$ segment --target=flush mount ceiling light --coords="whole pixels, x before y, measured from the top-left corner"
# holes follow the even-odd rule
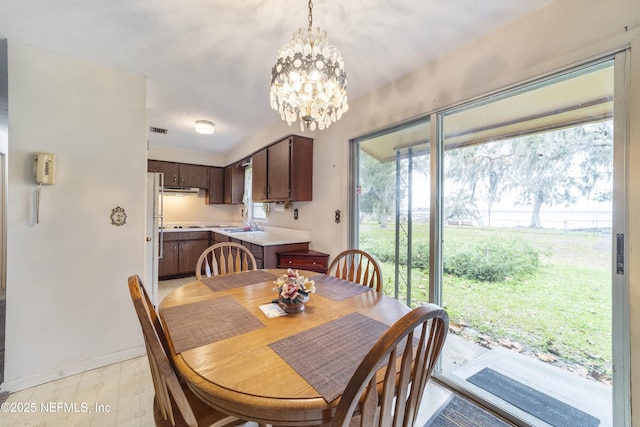
[[[213,134],[214,132],[214,125],[211,121],[198,120],[195,127],[196,131],[197,132],[201,134]]]
[[[280,113],[282,119],[290,125],[299,118],[302,132],[305,127],[311,130],[327,128],[341,117],[348,109],[346,89],[347,81],[342,54],[337,49],[329,44],[326,33],[317,28],[312,30],[312,0],[308,2],[309,13],[308,18],[309,24],[306,31],[301,28],[294,34],[292,40],[279,50],[277,61],[272,70],[270,100],[272,108]]]

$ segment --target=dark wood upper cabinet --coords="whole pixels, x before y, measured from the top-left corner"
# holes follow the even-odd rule
[[[261,150],[253,155],[253,163],[252,188],[254,201],[312,201],[313,153],[313,139],[295,135],[291,135]]]
[[[195,187],[203,189],[207,189],[209,185],[209,175],[208,166],[188,164],[180,163],[180,187]]]
[[[224,168],[224,204],[242,204],[244,195],[244,176],[245,172],[244,167],[238,164],[234,164]]]
[[[267,149],[265,148],[255,153],[252,157],[252,201],[267,201]]]
[[[206,204],[224,204],[224,168],[218,167],[209,167],[209,185],[208,190],[206,196]]]
[[[273,145],[268,148],[267,178],[268,188],[268,199],[283,199],[290,200],[291,194],[291,162],[292,142],[290,137]]]
[[[180,178],[180,170],[179,163],[163,161],[153,160],[148,160],[148,172],[160,172],[164,174],[164,185],[173,186],[179,186]]]
[[[181,163],[155,160],[148,160],[148,172],[160,172],[164,173],[164,186],[193,187],[207,189],[209,185],[209,175],[207,166]]]

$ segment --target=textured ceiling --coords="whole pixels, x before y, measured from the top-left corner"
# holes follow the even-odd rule
[[[169,129],[166,135],[150,133],[149,141],[152,146],[223,153],[280,118],[269,106],[270,73],[278,50],[298,28],[307,26],[308,1],[302,0],[0,0],[0,34],[7,39],[136,73],[148,78],[148,113],[150,126]],[[343,53],[348,80],[348,97],[352,100],[401,76],[420,66],[461,47],[547,4],[553,0],[316,0],[313,4],[313,23],[328,33],[330,43]],[[197,135],[193,124],[200,119],[215,122],[216,130],[213,135]]]

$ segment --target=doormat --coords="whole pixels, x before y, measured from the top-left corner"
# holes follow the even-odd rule
[[[481,388],[555,427],[595,427],[600,424],[600,420],[574,407],[488,368],[483,369],[466,380]]]
[[[505,422],[493,414],[470,401],[453,394],[432,416],[424,427],[483,427],[489,426],[494,427],[509,427],[512,425]]]

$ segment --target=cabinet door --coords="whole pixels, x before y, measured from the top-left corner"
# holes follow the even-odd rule
[[[295,201],[312,201],[313,167],[313,139],[299,136],[292,136],[291,151],[290,176],[290,200]]]
[[[179,186],[180,165],[179,163],[162,161],[154,160],[148,160],[148,172],[159,172],[164,173],[164,184],[170,186]]]
[[[222,204],[224,201],[224,169],[217,167],[209,167],[209,184],[206,199],[206,204]]]
[[[252,201],[267,201],[267,149],[263,149],[252,155]]]
[[[178,248],[180,243],[176,241],[166,241],[166,239],[163,243],[163,257],[158,260],[158,277],[170,276],[178,274],[178,257],[179,253]]]
[[[179,249],[179,273],[191,273],[195,274],[197,261],[204,250],[208,248],[209,244],[208,240],[189,240],[185,241],[181,241]]]
[[[269,147],[268,146],[267,169],[267,198],[271,200],[283,199],[288,201],[291,195],[290,180],[291,141],[292,139],[288,138]]]
[[[244,168],[237,165],[229,165],[224,170],[224,204],[243,204],[244,188]]]
[[[207,166],[188,164],[180,164],[180,186],[185,187],[195,187],[205,189],[207,189],[209,185],[209,175]]]
[[[230,238],[228,236],[213,232],[213,243],[228,242],[230,241]]]

